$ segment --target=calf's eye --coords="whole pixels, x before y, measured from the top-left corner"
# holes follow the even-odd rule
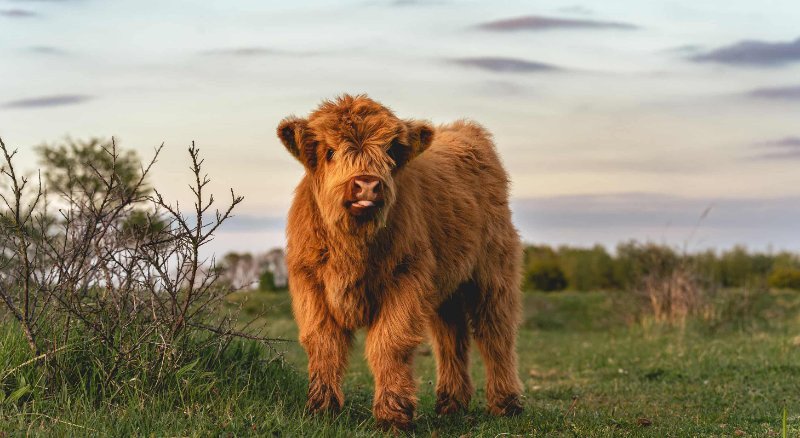
[[[332,148],[328,148],[326,154],[326,159],[327,161],[331,161],[333,159],[334,151]]]
[[[388,156],[394,161],[394,166],[398,167],[403,164],[405,156],[402,145],[395,141],[390,147],[387,152]]]

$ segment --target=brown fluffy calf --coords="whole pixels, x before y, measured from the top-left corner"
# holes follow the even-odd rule
[[[341,383],[354,330],[367,327],[366,356],[376,381],[373,411],[379,426],[403,429],[411,428],[416,400],[412,364],[415,348],[422,342],[426,328],[431,335],[437,363],[436,412],[444,415],[468,406],[473,390],[468,369],[470,334],[475,341],[486,365],[488,410],[497,415],[519,414],[521,386],[516,367],[515,338],[520,315],[519,279],[521,250],[518,234],[512,224],[508,202],[508,180],[488,132],[474,122],[460,121],[434,129],[428,122],[398,119],[389,109],[364,96],[345,95],[333,101],[325,101],[306,119],[288,117],[279,124],[278,135],[288,150],[304,165],[307,172],[297,188],[288,219],[288,268],[293,311],[299,327],[299,338],[308,355],[309,382],[307,408],[311,412],[341,409],[343,402]]]

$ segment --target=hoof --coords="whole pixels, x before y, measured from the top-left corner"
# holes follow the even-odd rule
[[[518,395],[513,394],[507,396],[498,402],[489,405],[488,409],[491,414],[498,416],[515,416],[520,414],[524,411],[522,404]]]
[[[413,415],[414,417],[414,402],[408,398],[404,398],[392,393],[385,393],[380,399],[376,400],[373,409],[374,414],[378,427],[386,431],[410,431],[414,430]]]
[[[342,397],[335,392],[330,386],[323,384],[312,383],[309,387],[306,407],[306,411],[311,414],[336,413],[340,412],[342,407]]]
[[[466,408],[467,403],[463,403],[458,401],[451,395],[447,393],[443,392],[437,394],[437,398],[435,406],[435,411],[437,415],[448,415],[456,413]]]

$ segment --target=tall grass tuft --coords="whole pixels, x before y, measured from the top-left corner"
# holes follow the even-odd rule
[[[670,325],[684,327],[688,318],[702,313],[707,304],[707,300],[694,275],[690,270],[684,267],[680,267],[666,273],[651,274],[643,278],[638,292],[642,295],[648,304],[650,312],[654,320],[659,323],[666,323]]]

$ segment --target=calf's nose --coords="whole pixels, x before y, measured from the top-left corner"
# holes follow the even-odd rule
[[[381,188],[381,184],[377,177],[366,175],[354,177],[351,182],[351,190],[354,198],[368,200],[372,200],[379,195]]]

